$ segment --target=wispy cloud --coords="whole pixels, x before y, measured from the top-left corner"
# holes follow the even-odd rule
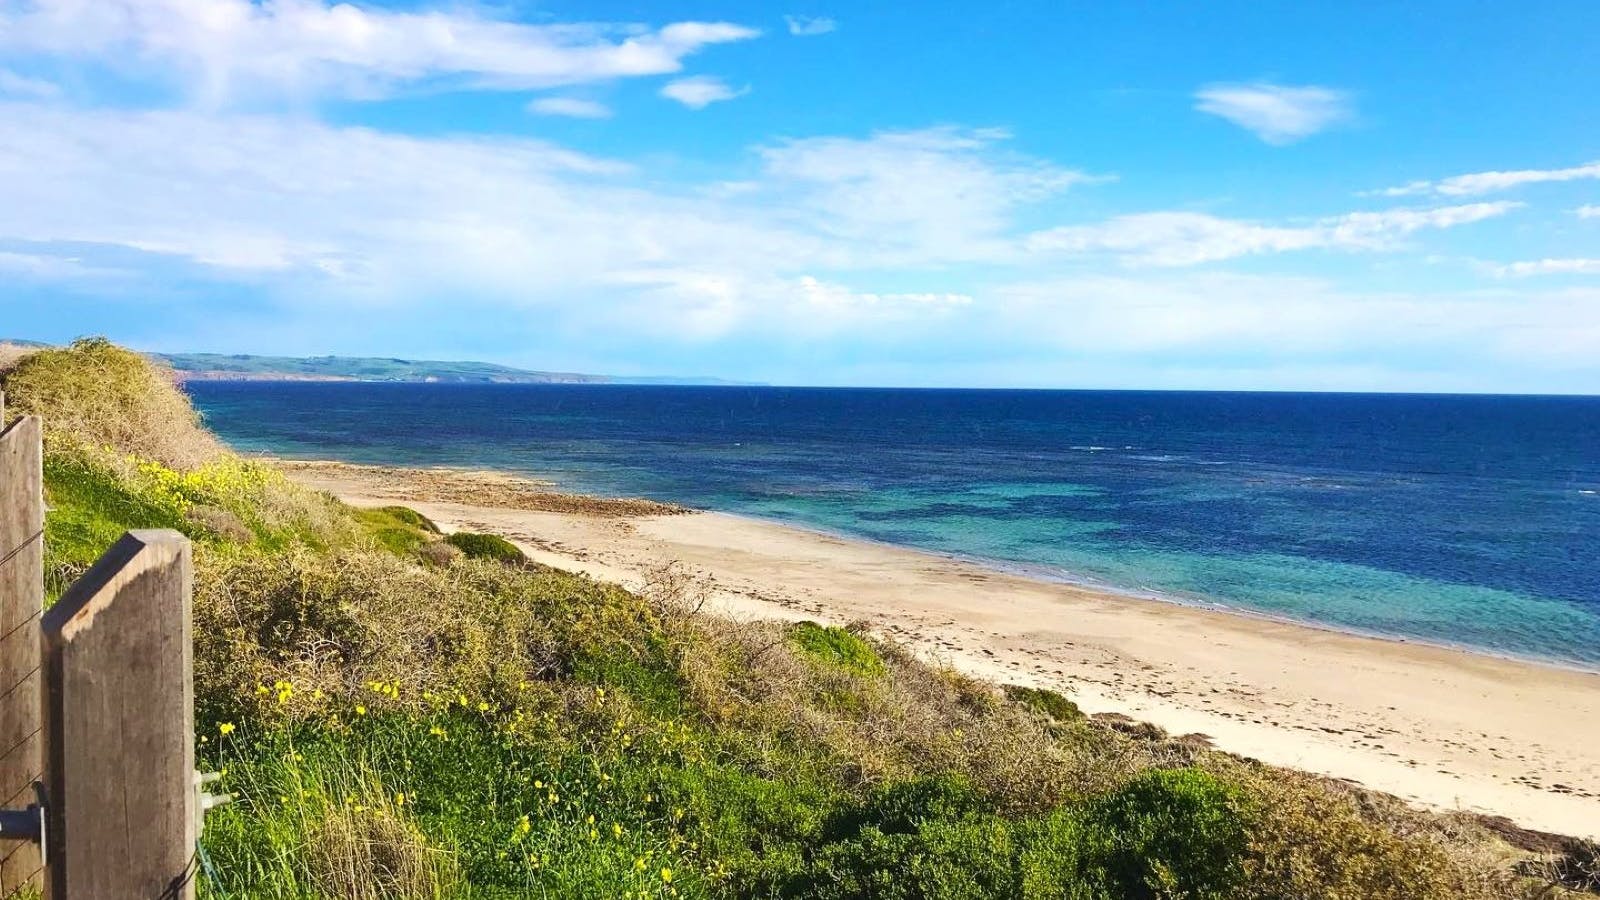
[[[1308,225],[1272,225],[1189,212],[1157,212],[1120,216],[1098,224],[1054,228],[1030,235],[1026,245],[1035,252],[1080,254],[1108,253],[1120,258],[1125,265],[1166,267],[1194,265],[1256,255],[1313,249],[1376,250],[1391,249],[1399,239],[1425,229],[1449,228],[1503,215],[1521,205],[1507,201],[1423,209],[1402,208],[1376,212],[1359,212],[1324,218]]]
[[[660,95],[695,110],[702,109],[714,103],[734,99],[749,92],[749,88],[734,89],[718,78],[707,76],[695,76],[671,81],[661,89]]]
[[[678,72],[684,58],[710,45],[754,38],[757,30],[727,22],[680,22],[653,29],[623,24],[532,25],[490,18],[469,5],[436,9],[398,10],[305,0],[28,0],[0,5],[0,51],[78,59],[95,64],[117,59],[119,72],[145,71],[198,92],[206,101],[219,102],[242,92],[328,93],[353,98],[379,97],[403,85],[468,86],[480,89],[527,89]]]
[[[837,27],[836,21],[830,17],[794,15],[788,15],[784,17],[789,33],[794,36],[806,37],[823,35],[835,31]]]
[[[865,138],[821,137],[785,141],[760,149],[767,177],[798,207],[809,212],[804,220],[821,234],[855,245],[863,242],[889,248],[908,258],[937,258],[945,261],[998,260],[1014,254],[1013,217],[1021,208],[1056,195],[1074,186],[1101,181],[1105,178],[1003,151],[1008,134],[996,129],[945,128],[880,132]]]
[[[611,117],[612,111],[608,106],[596,101],[570,97],[543,97],[531,101],[527,107],[529,111],[541,115],[588,119],[603,119]]]
[[[1286,86],[1263,82],[1245,84],[1211,84],[1197,91],[1195,108],[1202,112],[1218,116],[1250,131],[1269,144],[1287,145],[1353,118],[1353,109],[1349,95],[1345,92],[1321,86]]]
[[[1600,205],[1583,205],[1574,210],[1575,215],[1583,219],[1600,218]]]
[[[1435,181],[1419,180],[1401,186],[1382,189],[1371,193],[1384,196],[1401,196],[1427,194],[1450,196],[1469,196],[1505,190],[1529,184],[1594,179],[1600,179],[1600,160],[1582,165],[1557,169],[1532,169],[1501,171],[1490,171],[1460,175]]]
[[[26,242],[30,253],[81,257],[90,263],[131,251],[185,264],[218,278],[269,279],[292,293],[385,296],[399,304],[434,287],[483,297],[551,298],[580,287],[610,295],[646,283],[656,275],[692,267],[693,279],[661,274],[662,284],[749,284],[755,278],[1001,258],[1015,242],[1013,212],[1090,177],[1005,150],[1005,136],[993,131],[944,129],[809,139],[758,148],[747,161],[748,184],[739,192],[654,187],[648,178],[621,161],[585,155],[543,141],[481,136],[402,136],[363,128],[343,128],[287,115],[220,115],[199,110],[128,112],[0,103],[0,241]],[[711,293],[685,296],[686,304],[710,301]]]
[[[24,76],[0,66],[0,94],[33,99],[53,99],[61,94],[61,88],[53,82]]]
[[[1570,274],[1600,274],[1600,258],[1548,258],[1539,260],[1514,262],[1495,268],[1496,274],[1511,277]]]

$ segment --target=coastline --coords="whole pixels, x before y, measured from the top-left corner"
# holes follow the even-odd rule
[[[1351,781],[1427,806],[1506,816],[1523,827],[1600,838],[1600,675],[1583,669],[1413,641],[1362,635],[1260,614],[1057,580],[961,557],[928,552],[724,513],[642,508],[594,497],[592,507],[551,505],[541,483],[490,473],[455,473],[453,478],[492,484],[483,494],[431,490],[428,471],[283,460],[292,477],[357,505],[405,503],[445,527],[498,532],[515,541],[538,562],[637,587],[660,565],[674,561],[705,581],[716,609],[737,617],[865,621],[877,632],[974,675],[1060,690],[1090,713],[1114,713],[1157,724],[1172,733],[1203,735],[1221,750]]]
[[[759,525],[768,525],[827,538],[919,554],[1026,580],[1058,585],[1088,592],[1105,594],[1138,602],[1156,603],[1238,617],[1374,641],[1424,647],[1583,674],[1600,675],[1600,667],[1562,658],[1538,656],[1412,636],[1385,633],[1306,619],[1191,597],[1163,593],[1153,588],[1134,589],[1088,579],[1038,565],[899,544],[804,523],[709,509],[683,508],[686,512],[722,516]]]

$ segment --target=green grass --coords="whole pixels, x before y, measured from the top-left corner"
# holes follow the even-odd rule
[[[172,528],[185,531],[187,524],[179,510],[130,486],[115,473],[76,454],[52,453],[44,461],[44,475],[47,492],[46,542],[53,556],[62,562],[89,565],[126,530],[133,528]]]
[[[352,514],[355,520],[371,538],[390,552],[403,556],[415,554],[429,544],[438,539],[439,529],[429,519],[403,505],[379,508],[354,510]]]
[[[209,819],[205,840],[230,896],[316,896],[337,887],[341,871],[328,857],[357,843],[381,845],[380,881],[410,896],[669,896],[741,896],[938,898],[979,897],[1231,897],[1245,880],[1241,861],[1248,826],[1233,790],[1208,773],[1192,769],[1153,771],[1106,797],[1023,818],[998,814],[984,794],[957,778],[918,779],[884,785],[859,799],[822,780],[766,775],[702,754],[713,737],[681,722],[668,733],[645,720],[612,730],[602,744],[540,729],[536,704],[481,710],[451,697],[427,713],[407,715],[349,710],[338,728],[320,726],[208,735],[206,764],[227,770],[226,786],[244,796]],[[304,853],[308,835],[336,845],[324,855]]]
[[[793,625],[790,632],[792,640],[807,656],[825,665],[833,666],[863,677],[874,677],[884,674],[884,663],[869,642],[845,629],[834,626],[822,626],[814,622],[804,621]]]

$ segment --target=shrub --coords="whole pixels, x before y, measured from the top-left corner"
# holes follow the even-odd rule
[[[43,348],[38,346],[25,345],[9,342],[0,342],[0,375],[2,375],[15,367],[19,362]]]
[[[1183,897],[1222,900],[1236,897],[1245,875],[1242,863],[1248,832],[1241,792],[1212,775],[1195,769],[1145,771],[1119,790],[1091,804],[1085,814],[1085,869],[1088,879],[1113,896],[1133,898]]]
[[[1516,896],[1500,860],[1475,858],[1464,851],[1483,842],[1468,829],[1457,831],[1451,820],[1413,811],[1397,800],[1373,795],[1358,801],[1356,794],[1307,774],[1229,762],[1227,775],[1241,786],[1251,811],[1250,843],[1244,855],[1248,883],[1239,893],[1240,898],[1330,900],[1355,896],[1375,900],[1442,900],[1459,897]]]
[[[449,544],[461,550],[470,559],[486,559],[511,564],[520,564],[527,561],[525,554],[513,544],[498,535],[464,532],[458,531],[444,538]]]
[[[197,505],[190,508],[185,514],[185,519],[200,532],[221,541],[244,544],[252,541],[256,535],[234,514],[224,509],[206,505]]]
[[[995,814],[976,791],[956,778],[919,779],[886,789],[867,801],[852,817],[864,817],[858,829],[821,848],[804,881],[790,884],[790,895],[816,897],[946,898],[953,900],[972,898],[1065,898],[1114,896],[1094,891],[1078,863],[1083,835],[1076,812],[1067,809],[1044,817],[1015,819]]]
[[[417,511],[405,506],[390,506],[381,508],[381,511],[403,524],[413,527],[434,535],[443,534],[438,526],[430,519]]]
[[[991,806],[971,784],[959,776],[939,775],[903,781],[875,790],[847,820],[855,830],[870,825],[887,834],[914,834],[927,822],[969,818],[988,810]]]
[[[21,358],[4,378],[9,401],[18,413],[42,416],[49,442],[91,448],[112,447],[178,470],[200,465],[223,452],[220,443],[200,425],[200,416],[167,372],[137,353],[115,346],[103,338],[87,338],[60,349],[44,349]]]
[[[1046,689],[1009,684],[1002,687],[1008,698],[1040,713],[1054,721],[1062,723],[1076,722],[1086,718],[1077,705],[1057,692]]]
[[[446,567],[464,556],[463,551],[443,540],[429,542],[418,549],[417,553],[419,558],[426,564],[436,567]]]
[[[1002,818],[990,816],[979,819],[954,821],[929,821],[912,834],[889,834],[870,826],[852,840],[824,848],[806,883],[791,887],[790,895],[839,900],[850,898],[880,898],[884,900],[979,900],[1017,896],[1014,871],[1016,852],[1012,827]]]
[[[437,530],[429,520],[405,507],[390,507],[354,510],[353,515],[364,531],[380,545],[391,552],[402,556],[417,553],[436,540]]]
[[[491,563],[464,564],[445,570],[426,569],[379,551],[348,550],[332,555],[298,547],[275,552],[198,553],[196,558],[195,631],[195,692],[200,713],[217,718],[249,711],[272,719],[316,717],[327,702],[367,695],[370,682],[398,683],[408,690],[394,702],[414,709],[423,705],[422,690],[444,692],[470,687],[479,695],[513,696],[517,682],[562,668],[549,623],[564,617],[541,615],[549,606],[531,601],[537,596],[586,597],[597,607],[621,597],[567,575],[524,573]],[[287,694],[274,686],[294,685]]]
[[[802,621],[791,626],[790,634],[793,641],[807,656],[822,663],[840,668],[863,677],[881,676],[885,670],[883,661],[868,641],[846,629],[834,626],[825,627],[811,621]]]

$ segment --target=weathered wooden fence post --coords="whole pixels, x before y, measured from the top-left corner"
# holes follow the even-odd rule
[[[42,618],[46,699],[44,707],[47,784],[47,896],[52,900],[117,900],[121,898],[192,898],[198,821],[193,738],[191,551],[187,539],[173,531],[133,531],[123,537]]]
[[[42,487],[42,429],[38,418],[22,417],[0,432],[0,808],[20,808],[34,801],[34,784],[41,776],[42,768],[39,618],[43,604],[42,545],[44,510]],[[28,840],[0,843],[0,897],[9,897],[24,889],[42,887],[40,847]],[[3,418],[4,398],[0,394],[0,422]]]

